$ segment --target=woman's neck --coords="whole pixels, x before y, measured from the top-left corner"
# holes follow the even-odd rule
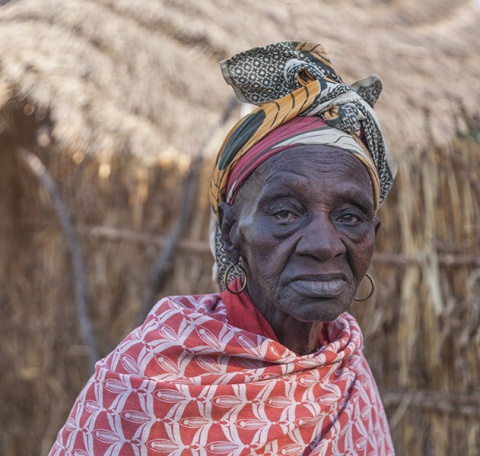
[[[281,310],[276,306],[271,303],[262,302],[262,300],[254,300],[248,290],[245,291],[250,301],[263,316],[271,327],[276,337],[280,343],[301,356],[310,354],[318,350],[320,337],[324,323],[320,321],[306,322],[298,320],[291,315]]]
[[[291,350],[301,356],[313,353],[318,350],[322,331],[324,323],[320,321],[308,322],[303,322],[296,319],[290,315],[279,310],[276,306],[257,304],[251,298],[247,290],[237,296],[226,291],[223,294],[223,298],[226,305],[229,322],[239,328],[274,338]],[[240,282],[238,281],[230,285],[234,291],[240,290]],[[255,308],[254,312],[262,316],[261,320],[249,311]],[[262,320],[268,324],[268,330],[261,323]]]
[[[301,322],[288,315],[278,315],[274,318],[264,315],[274,331],[280,343],[301,356],[313,353],[318,350],[320,337],[323,326],[323,322]]]

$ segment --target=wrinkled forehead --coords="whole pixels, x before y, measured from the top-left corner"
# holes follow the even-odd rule
[[[278,153],[259,165],[245,181],[239,190],[236,200],[243,200],[256,195],[270,191],[282,185],[287,187],[291,184],[300,184],[304,181],[310,186],[315,186],[320,191],[324,182],[328,181],[329,186],[343,186],[347,183],[352,183],[356,189],[369,196],[373,206],[375,201],[374,186],[368,169],[356,156],[349,152],[332,146],[322,145],[298,145]]]
[[[354,173],[359,173],[363,174],[365,178],[369,179],[369,174],[365,166],[350,152],[333,146],[327,145],[316,144],[314,145],[297,145],[291,148],[285,150],[271,157],[263,163],[257,169],[259,174],[264,174],[267,172],[274,175],[277,171],[284,170],[304,174],[314,169],[325,172]]]

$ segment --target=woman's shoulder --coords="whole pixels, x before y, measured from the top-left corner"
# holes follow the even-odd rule
[[[222,319],[225,314],[225,306],[220,294],[216,293],[211,293],[207,294],[187,295],[174,295],[162,298],[157,303],[148,314],[147,320],[168,314],[180,314],[184,315],[194,313],[200,313],[216,319]]]
[[[102,366],[123,374],[123,362],[126,358],[135,360],[135,364],[139,366],[138,372],[143,372],[145,367],[144,350],[151,356],[157,355],[167,348],[171,351],[173,346],[182,351],[187,338],[192,331],[201,326],[208,325],[223,325],[226,319],[225,306],[218,293],[198,295],[177,295],[165,297],[158,301],[149,313],[143,323],[128,334],[106,358],[101,361]]]

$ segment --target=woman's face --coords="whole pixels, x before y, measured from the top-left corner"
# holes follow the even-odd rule
[[[251,299],[264,315],[287,314],[300,321],[331,321],[348,309],[367,270],[374,250],[374,243],[379,221],[375,216],[372,183],[366,168],[351,154],[342,150],[310,145],[292,148],[276,155],[260,166],[244,184],[233,206],[223,203],[222,233],[227,252],[234,256],[240,256],[248,278],[247,290]]]

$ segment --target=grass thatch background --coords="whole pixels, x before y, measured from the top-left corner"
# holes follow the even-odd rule
[[[353,308],[364,330],[367,355],[383,394],[399,455],[479,455],[480,446],[480,148],[471,136],[457,139],[457,131],[478,133],[474,120],[480,102],[479,11],[471,1],[385,1],[377,0],[275,1],[145,1],[140,4],[124,0],[14,0],[0,7],[0,423],[0,455],[45,455],[89,372],[88,351],[80,333],[74,307],[75,291],[71,259],[51,199],[18,153],[25,149],[37,154],[57,183],[78,234],[87,277],[88,304],[102,356],[110,351],[138,321],[153,263],[178,218],[189,158],[208,139],[192,213],[171,264],[173,272],[156,295],[210,292],[211,259],[207,247],[208,217],[207,189],[212,157],[224,130],[209,135],[231,93],[222,80],[217,62],[242,49],[283,39],[306,38],[323,43],[348,83],[375,71],[386,83],[378,111],[399,160],[399,178],[380,215],[383,221],[372,271],[378,291],[368,303],[356,303]]]
[[[48,110],[52,121],[51,134],[63,149],[80,149],[108,155],[124,150],[155,159],[160,154],[171,157],[180,151],[187,154],[204,136],[203,128],[191,128],[199,123],[209,125],[216,120],[220,108],[232,93],[219,72],[218,61],[250,47],[287,39],[306,39],[322,43],[345,81],[352,82],[376,72],[384,82],[386,89],[379,102],[378,112],[391,143],[413,148],[427,143],[424,110],[428,109],[432,135],[436,141],[447,141],[456,132],[451,117],[459,113],[459,99],[471,114],[480,103],[480,68],[478,64],[480,43],[480,10],[472,0],[304,0],[240,0],[145,0],[140,3],[127,0],[14,0],[0,8],[0,106],[13,95],[30,98]]]

